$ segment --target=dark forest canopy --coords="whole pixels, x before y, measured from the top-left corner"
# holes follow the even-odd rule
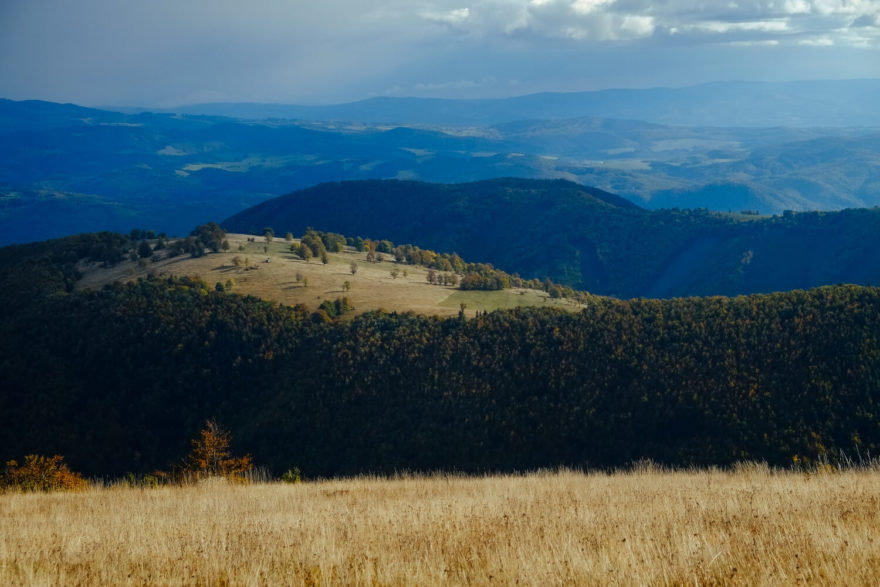
[[[508,471],[560,466],[607,467],[647,458],[674,465],[725,464],[748,458],[783,465],[799,459],[878,453],[880,439],[880,289],[841,285],[769,295],[630,301],[597,298],[578,314],[542,309],[499,311],[465,320],[373,312],[331,323],[306,311],[213,290],[199,281],[154,279],[87,292],[70,292],[77,260],[93,251],[113,249],[123,236],[85,235],[37,245],[0,249],[0,300],[5,308],[0,323],[0,459],[20,458],[25,454],[64,454],[72,469],[95,475],[149,472],[185,455],[189,440],[209,418],[229,427],[240,449],[277,474],[296,465],[311,476],[411,470]]]
[[[624,298],[763,293],[839,283],[880,284],[880,208],[822,212],[788,213],[773,217],[692,210],[645,210],[615,195],[566,181],[501,179],[463,184],[434,184],[395,180],[330,183],[275,198],[233,216],[221,224],[232,232],[252,232],[270,223],[276,230],[300,233],[308,226],[339,231],[345,234],[387,238],[397,242],[412,242],[439,252],[456,252],[466,258],[481,260],[528,279],[549,277],[556,282],[593,293]]]

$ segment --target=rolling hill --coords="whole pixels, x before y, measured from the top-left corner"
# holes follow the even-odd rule
[[[431,249],[489,261],[506,271],[528,277],[546,278],[594,293],[625,297],[669,297],[695,295],[727,295],[788,290],[842,282],[867,284],[880,283],[880,261],[875,252],[880,243],[880,209],[845,210],[838,212],[788,213],[774,217],[714,213],[704,210],[645,210],[618,196],[565,181],[503,179],[453,185],[398,181],[377,181],[329,183],[276,198],[226,219],[224,226],[236,232],[255,232],[266,226],[299,234],[307,227],[369,237],[382,235],[398,243],[418,242]]]
[[[516,110],[524,119],[464,127],[452,124],[380,123],[290,120],[246,120],[213,116],[139,112],[127,114],[46,102],[0,100],[0,244],[37,240],[85,231],[149,228],[181,235],[207,218],[221,219],[274,196],[330,181],[391,178],[450,183],[506,177],[561,178],[613,192],[646,207],[704,207],[723,211],[746,209],[778,214],[786,210],[834,209],[880,205],[878,131],[872,128],[776,128],[684,127],[584,115],[582,111]],[[718,124],[729,121],[718,113]],[[455,108],[472,108],[464,102]]]
[[[451,285],[430,284],[427,280],[428,269],[423,266],[397,264],[389,254],[382,260],[369,260],[366,253],[349,246],[338,252],[329,252],[326,265],[320,259],[304,260],[290,250],[291,245],[299,245],[300,239],[289,241],[279,237],[267,244],[261,235],[227,234],[230,251],[195,257],[186,255],[172,256],[157,250],[149,262],[137,263],[129,260],[108,266],[101,262],[80,263],[77,268],[80,276],[75,285],[76,290],[97,290],[112,284],[150,278],[197,278],[211,285],[223,284],[226,291],[292,306],[302,305],[313,310],[323,303],[345,297],[356,314],[371,311],[415,312],[426,315],[451,316],[460,313],[462,303],[466,304],[465,315],[505,308],[529,306],[562,308],[575,311],[583,307],[574,300],[551,298],[546,291],[513,287],[497,291],[465,291]]]

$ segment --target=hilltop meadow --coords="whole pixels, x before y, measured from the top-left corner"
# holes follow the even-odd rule
[[[569,300],[551,298],[546,292],[533,289],[511,288],[495,291],[463,291],[454,286],[429,284],[426,279],[429,269],[422,266],[402,266],[389,254],[383,260],[367,261],[367,252],[348,247],[341,251],[328,253],[327,265],[317,257],[306,261],[290,250],[291,244],[299,246],[300,238],[289,241],[277,237],[267,244],[263,236],[242,234],[227,234],[231,250],[198,257],[187,256],[160,258],[157,262],[143,265],[127,263],[107,267],[95,262],[81,265],[82,276],[76,283],[77,290],[98,289],[117,281],[134,281],[153,275],[164,277],[187,277],[203,281],[213,286],[217,283],[230,284],[230,291],[242,295],[249,295],[291,306],[301,304],[314,308],[324,301],[347,297],[356,311],[382,310],[444,316],[457,315],[464,302],[466,314],[472,316],[476,312],[524,306],[552,307],[577,309],[582,306]],[[352,274],[352,262],[357,266]]]

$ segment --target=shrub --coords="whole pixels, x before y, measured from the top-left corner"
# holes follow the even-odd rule
[[[281,480],[285,483],[297,484],[302,482],[301,470],[297,467],[288,470],[282,475]]]
[[[88,489],[89,483],[80,474],[70,471],[60,455],[49,457],[38,455],[26,455],[23,464],[19,465],[17,461],[13,460],[6,462],[5,468],[0,477],[0,489],[5,490],[33,492],[42,491],[74,491]]]
[[[149,474],[138,476],[131,472],[128,472],[125,476],[123,481],[130,487],[151,488],[156,488],[159,484],[159,479],[157,476]]]
[[[153,253],[153,250],[148,242],[144,240],[139,245],[138,250],[138,256],[144,259],[151,257]]]

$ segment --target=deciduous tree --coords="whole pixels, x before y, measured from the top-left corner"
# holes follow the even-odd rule
[[[245,474],[252,469],[252,458],[249,454],[242,457],[232,457],[230,450],[231,433],[223,428],[214,420],[209,420],[201,431],[199,437],[191,441],[192,449],[186,460],[186,471],[197,478],[212,477],[222,477],[243,479]]]

